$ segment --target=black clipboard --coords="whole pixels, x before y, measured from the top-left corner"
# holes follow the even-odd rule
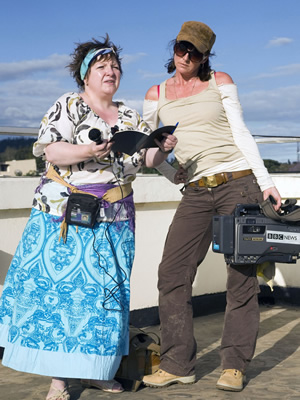
[[[111,149],[114,152],[121,152],[130,155],[130,156],[144,148],[154,148],[159,146],[154,142],[154,138],[161,142],[164,138],[163,133],[167,133],[171,134],[176,130],[177,125],[167,125],[169,126],[164,126],[153,131],[150,135],[137,131],[130,130],[126,131],[120,131],[116,132],[110,141],[114,142]]]

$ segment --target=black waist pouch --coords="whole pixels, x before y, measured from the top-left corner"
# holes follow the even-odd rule
[[[90,228],[94,228],[93,227],[96,221],[100,206],[99,199],[93,195],[80,193],[71,193],[68,199],[66,211],[66,223],[68,224],[81,226]]]

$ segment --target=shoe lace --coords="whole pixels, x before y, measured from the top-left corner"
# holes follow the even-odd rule
[[[239,370],[235,369],[234,370],[233,375],[236,376],[238,375]],[[222,371],[222,375],[226,374],[226,373],[231,370],[228,369],[226,369]]]

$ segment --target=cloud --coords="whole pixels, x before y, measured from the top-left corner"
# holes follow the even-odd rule
[[[164,79],[169,75],[166,72],[154,73],[148,71],[142,70],[141,70],[136,71],[140,74],[142,79]]]
[[[37,73],[43,72],[56,71],[63,75],[61,71],[65,70],[65,66],[70,62],[70,56],[66,55],[54,54],[45,59],[27,60],[15,62],[7,63],[0,63],[0,81],[17,80],[25,78]]]
[[[279,144],[260,144],[258,145],[261,156],[264,159],[270,159],[285,163],[289,161],[292,162],[296,162],[297,160],[297,146],[295,142],[294,144],[288,143],[281,143]]]
[[[50,97],[52,96],[46,97],[20,96],[15,96],[8,99],[1,96],[0,97],[0,101],[3,106],[1,111],[0,120],[0,126],[8,126],[31,127],[38,127],[43,116],[47,110],[54,101],[58,96]]]
[[[44,59],[28,60],[20,62],[4,63],[0,63],[0,101],[1,105],[0,126],[38,127],[42,118],[53,102],[65,92],[78,90],[75,83],[69,74],[69,72],[65,67],[70,61],[70,56],[54,54]],[[143,95],[139,100],[130,99],[125,101],[126,104],[136,109],[142,114]],[[135,62],[140,58],[145,56],[145,53],[139,53],[132,55],[125,55],[122,63],[129,64]]]
[[[138,52],[140,53],[132,54],[124,54],[124,56],[122,58],[122,64],[124,65],[131,64],[137,61],[146,56],[147,56],[147,54],[142,52]]]
[[[76,85],[65,68],[70,61],[69,56],[54,54],[43,60],[31,60],[15,63],[0,63],[0,101],[1,105],[0,126],[11,126],[38,127],[43,116],[55,100],[64,93],[77,90]],[[246,123],[256,124],[264,129],[271,124],[270,133],[275,126],[281,126],[283,132],[288,133],[293,123],[293,132],[299,131],[300,115],[300,85],[295,85],[269,90],[257,90],[240,95]],[[153,73],[149,70],[140,69],[134,72],[140,80],[139,85],[132,85],[131,77],[128,81],[123,80],[124,89],[120,92],[120,97],[124,103],[142,113],[144,93],[143,83],[150,79],[154,81],[161,81],[167,77],[166,72]],[[291,64],[275,68],[269,73],[261,74],[251,79],[259,79],[277,76],[300,75],[300,64]],[[131,55],[125,55],[123,62],[130,64],[146,56],[146,53],[138,53]],[[119,98],[117,94],[115,99]]]
[[[42,117],[54,101],[63,93],[69,91],[77,90],[75,83],[71,78],[69,72],[65,67],[70,61],[70,57],[66,55],[53,54],[45,59],[25,60],[25,61],[6,63],[0,63],[0,100],[1,106],[0,125],[9,126],[34,127],[39,126]]]
[[[250,80],[270,78],[278,77],[283,76],[292,76],[300,74],[300,63],[298,64],[292,64],[278,67],[274,68],[271,72],[262,73],[251,78],[250,79]]]
[[[295,85],[293,86],[283,87],[270,90],[265,90],[255,91],[245,94],[239,96],[244,110],[244,115],[246,120],[255,121],[264,121],[268,122],[281,121],[292,121],[298,123],[298,131],[300,128],[300,110],[299,106],[300,102],[300,85]]]
[[[122,102],[127,106],[132,108],[136,110],[142,115],[143,109],[143,98],[139,99],[132,99],[120,98],[116,98],[117,101],[121,101]]]
[[[47,79],[32,80],[34,79],[7,82],[4,84],[0,85],[0,101],[1,105],[0,126],[38,127],[43,116],[55,100],[63,93],[69,91],[76,90],[70,78],[70,86],[66,87],[66,84],[57,79],[46,78]]]
[[[4,63],[0,63],[0,82],[24,79],[24,78],[43,73],[47,73],[51,72],[61,76],[65,76],[69,75],[69,71],[65,67],[71,62],[70,56],[65,54],[53,54],[48,57],[44,59],[40,59],[26,60],[16,62]],[[122,64],[125,65],[132,64],[148,54],[141,52],[134,54],[125,54],[122,59]]]
[[[36,79],[38,80],[30,79],[26,79],[7,83],[0,86],[0,96],[6,97],[7,99],[21,97],[19,98],[28,97],[40,97],[38,98],[56,95],[62,91],[62,84],[59,80],[48,77],[44,79]]]
[[[293,39],[285,37],[278,37],[273,39],[268,42],[267,47],[279,47],[287,45],[293,42]]]

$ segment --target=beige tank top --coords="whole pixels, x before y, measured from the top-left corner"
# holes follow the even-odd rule
[[[205,175],[205,171],[215,167],[222,163],[233,161],[243,158],[242,154],[235,144],[233,138],[231,130],[222,102],[220,93],[215,80],[214,74],[212,72],[208,87],[203,91],[199,93],[185,98],[181,98],[174,100],[167,99],[165,95],[166,80],[160,86],[160,95],[158,103],[158,114],[160,119],[164,125],[173,125],[179,122],[178,126],[175,132],[178,142],[175,148],[175,155],[179,163],[183,165],[188,170],[189,180],[198,175]]]

